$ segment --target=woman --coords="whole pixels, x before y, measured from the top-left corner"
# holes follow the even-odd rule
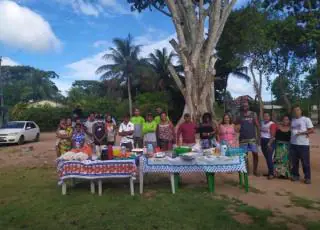
[[[216,147],[216,137],[217,131],[216,126],[212,120],[212,117],[210,113],[204,113],[202,118],[202,122],[199,126],[197,130],[198,133],[200,133],[200,143],[202,148],[204,149],[208,149],[214,147]]]
[[[108,147],[109,145],[113,146],[115,144],[116,132],[116,126],[113,120],[112,121],[112,116],[108,114],[107,116],[106,114],[105,130],[106,128],[107,136],[107,143]]]
[[[236,135],[235,125],[233,123],[231,118],[229,114],[224,114],[222,121],[222,122],[219,126],[219,142],[226,142],[226,144],[232,147],[237,147],[238,145]]]
[[[269,180],[274,178],[274,170],[273,159],[272,159],[275,146],[274,144],[276,129],[276,124],[272,121],[271,120],[270,114],[266,112],[264,112],[263,117],[263,121],[261,124],[261,148],[267,163],[268,168],[268,172],[267,176]]]
[[[156,134],[157,124],[153,117],[152,113],[148,113],[146,117],[146,120],[144,124],[143,125],[143,133],[144,137],[143,138],[144,146],[148,146],[150,143],[153,147],[154,150],[157,146],[157,139]]]
[[[83,147],[85,143],[85,133],[83,129],[82,130],[82,125],[77,123],[75,126],[72,136],[72,148],[77,150],[83,148]]]
[[[68,119],[66,124],[65,119],[61,119],[59,126],[56,132],[57,140],[56,147],[57,157],[59,157],[63,154],[67,152],[71,149],[71,144],[72,128],[70,128],[70,120]]]
[[[282,119],[282,123],[278,125],[275,137],[276,139],[276,148],[274,158],[274,172],[276,177],[288,178],[290,177],[291,167],[289,157],[289,147],[291,135],[290,124],[290,119],[288,115],[284,115]]]
[[[170,121],[168,120],[167,113],[165,112],[161,112],[160,117],[160,122],[157,126],[156,133],[158,141],[158,144],[161,150],[164,151],[172,150],[173,146],[175,143],[176,138],[175,137],[175,132],[174,127]]]

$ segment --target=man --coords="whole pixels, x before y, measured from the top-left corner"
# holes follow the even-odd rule
[[[248,154],[248,152],[252,152],[253,160],[253,175],[258,176],[257,170],[258,166],[258,156],[257,137],[257,133],[260,133],[260,126],[256,113],[253,112],[249,110],[249,105],[246,101],[242,103],[241,108],[240,115],[237,119],[236,123],[238,127],[238,130],[240,127],[240,134],[239,139],[240,147],[244,149]],[[248,161],[247,164],[247,170],[249,169],[248,165]]]
[[[106,134],[105,124],[102,116],[99,115],[95,118],[97,118],[97,121],[94,123],[92,128],[93,132],[93,141],[95,146],[96,154],[99,157],[101,157],[101,152],[104,145],[105,147],[106,143],[106,138],[107,132]]]
[[[121,135],[120,146],[124,146],[131,151],[133,147],[133,139],[134,127],[133,123],[130,122],[130,117],[129,115],[125,115],[123,121],[120,125],[119,130],[119,135],[120,137]]]
[[[310,156],[310,146],[309,135],[314,132],[313,125],[309,117],[302,116],[302,109],[298,106],[293,106],[293,112],[294,118],[292,119],[291,128],[291,141],[290,154],[292,166],[292,181],[299,181],[299,159],[302,163],[303,173],[304,171],[305,181],[304,179],[305,184],[311,184]]]
[[[134,108],[134,115],[131,119],[131,121],[134,125],[134,135],[133,133],[134,141],[134,146],[138,148],[143,148],[143,126],[145,122],[145,119],[141,116],[140,115],[140,111],[137,107],[135,110]]]
[[[161,113],[163,112],[162,108],[158,107],[157,109],[156,107],[156,113],[157,115],[154,119],[154,121],[158,124],[160,124],[161,119],[160,118]],[[169,117],[167,117],[168,121],[170,121]]]
[[[179,126],[177,134],[177,144],[181,146],[180,137],[182,134],[182,145],[185,145],[190,146],[196,143],[196,137],[195,139],[196,131],[196,125],[195,123],[191,121],[191,117],[190,114],[186,113],[184,116],[184,120],[186,120]]]

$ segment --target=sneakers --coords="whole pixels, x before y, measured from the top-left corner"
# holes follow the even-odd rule
[[[299,178],[297,177],[293,177],[292,176],[291,181],[296,182],[300,181],[299,180]]]
[[[309,179],[305,179],[304,183],[307,184],[311,184],[311,180]]]
[[[270,180],[274,179],[274,176],[273,175],[269,175],[268,174],[267,179]]]

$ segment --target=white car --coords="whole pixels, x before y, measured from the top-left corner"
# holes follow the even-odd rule
[[[31,121],[12,121],[7,123],[0,128],[0,144],[17,143],[20,145],[25,143],[27,141],[39,141],[40,135],[40,129],[38,125],[35,122]]]

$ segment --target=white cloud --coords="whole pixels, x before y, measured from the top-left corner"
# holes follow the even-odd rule
[[[112,43],[108,41],[104,40],[100,40],[95,42],[94,41],[93,47],[96,48],[107,48],[112,46]]]
[[[8,57],[3,57],[2,60],[2,64],[0,65],[5,66],[15,66],[20,65],[19,63],[15,61]]]
[[[99,76],[95,74],[96,69],[103,64],[108,64],[112,62],[107,60],[102,60],[101,57],[108,51],[106,50],[99,53],[67,65],[66,68],[68,69],[67,73],[62,75],[68,76],[68,79],[72,79],[91,80],[98,80]],[[135,42],[137,44],[148,44],[143,46],[141,52],[141,57],[146,57],[152,52],[157,49],[167,48],[168,52],[174,51],[169,42],[173,38],[175,38],[175,34],[174,34],[164,39],[159,41],[155,41],[149,40],[149,36],[136,37]],[[233,97],[244,95],[249,95],[253,97],[256,96],[253,89],[252,82],[249,83],[245,81],[232,76],[229,77],[228,84],[228,89],[231,93]],[[265,100],[269,100],[270,96],[270,91],[265,90],[266,86],[266,81],[263,86],[263,91],[262,95]],[[98,41],[96,45],[100,45],[101,43],[106,41]],[[113,45],[109,41],[109,46]]]
[[[72,6],[74,10],[78,13],[82,13],[89,16],[99,16],[100,12],[98,5],[96,5],[86,2],[82,0],[77,0],[75,1],[71,1]]]
[[[22,49],[39,52],[40,51],[59,50],[61,47],[61,43],[53,32],[49,23],[40,15],[25,7],[20,6],[16,3],[11,1],[6,0],[2,0],[0,3],[0,42],[4,43],[4,44]]]
[[[94,0],[96,1],[88,0],[51,0],[65,5],[69,6],[71,5],[73,10],[77,13],[80,14],[84,14],[84,15],[97,17],[102,15],[107,16],[115,16],[116,14],[131,15],[135,15],[136,13],[130,11],[129,6],[126,2],[123,6],[118,0]]]

